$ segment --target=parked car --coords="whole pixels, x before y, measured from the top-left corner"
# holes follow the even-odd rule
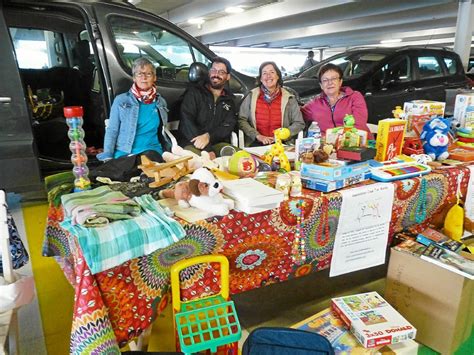
[[[293,88],[299,95],[302,103],[306,103],[321,92],[318,77],[319,70],[324,64],[331,63],[338,65],[343,71],[344,85],[361,92],[364,96],[367,103],[369,114],[369,123],[377,123],[380,119],[392,117],[391,111],[398,105],[402,105],[407,101],[418,99],[445,101],[446,89],[467,88],[468,82],[459,55],[447,49],[437,48],[401,47],[403,48],[376,48],[352,49],[324,60],[300,74],[298,78],[286,80],[283,85]]]
[[[85,139],[88,147],[101,148],[105,131],[104,120],[108,117],[111,104],[116,95],[128,90],[132,84],[131,64],[136,57],[145,56],[156,65],[158,90],[167,100],[171,121],[179,119],[178,110],[181,96],[188,85],[189,66],[194,62],[208,64],[215,54],[200,42],[175,25],[166,20],[124,2],[103,1],[50,1],[2,0],[0,8],[0,53],[2,60],[0,67],[0,162],[0,187],[13,191],[37,189],[41,186],[40,172],[54,171],[70,167],[70,156],[68,130],[62,111],[63,106],[78,105],[84,106],[84,121]],[[229,88],[241,99],[247,91],[254,86],[254,79],[233,70]]]

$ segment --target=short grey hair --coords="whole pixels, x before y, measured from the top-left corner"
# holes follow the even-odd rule
[[[156,75],[156,69],[152,62],[148,59],[144,57],[139,57],[133,61],[132,68],[132,75],[134,76],[139,69],[144,67],[145,66],[150,66],[152,69],[154,75]]]

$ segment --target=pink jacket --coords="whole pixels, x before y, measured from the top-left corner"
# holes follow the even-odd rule
[[[322,133],[324,133],[327,129],[339,126],[343,126],[343,119],[346,114],[352,114],[355,119],[355,128],[369,132],[369,139],[373,138],[367,125],[368,113],[367,107],[364,99],[361,93],[348,87],[342,87],[341,90],[345,95],[337,101],[334,108],[334,112],[332,112],[324,91],[302,107],[302,112],[303,116],[306,121],[315,121],[318,123]]]

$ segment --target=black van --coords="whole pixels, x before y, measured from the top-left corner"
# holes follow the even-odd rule
[[[319,68],[329,62],[339,66],[343,72],[343,85],[348,86],[364,95],[368,108],[369,115],[368,121],[375,124],[381,119],[392,117],[391,111],[398,105],[403,105],[404,102],[419,99],[424,99],[438,101],[445,101],[447,89],[467,88],[468,82],[459,55],[450,50],[442,48],[408,47],[399,48],[356,48],[331,57],[306,70],[296,78],[286,80],[283,84],[294,89],[299,95],[302,103],[306,103],[321,92],[318,77]]]
[[[179,99],[188,84],[189,67],[194,62],[208,63],[216,55],[205,46],[187,33],[168,21],[124,2],[102,1],[49,1],[1,0],[0,9],[0,127],[0,187],[10,191],[25,191],[41,188],[40,174],[70,167],[70,157],[68,131],[62,112],[63,106],[80,105],[84,107],[84,121],[85,139],[88,146],[98,148],[102,146],[105,129],[104,120],[108,117],[111,104],[116,95],[128,90],[132,82],[131,64],[136,57],[145,56],[156,65],[158,90],[166,98],[170,112],[170,120],[178,120]],[[254,79],[233,71],[229,87],[238,97],[242,97],[254,84]]]

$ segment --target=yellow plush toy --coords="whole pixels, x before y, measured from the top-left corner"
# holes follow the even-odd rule
[[[457,241],[460,241],[460,239],[463,234],[464,210],[459,204],[459,198],[458,201],[455,205],[450,208],[446,216],[444,223],[444,233],[451,238]]]

